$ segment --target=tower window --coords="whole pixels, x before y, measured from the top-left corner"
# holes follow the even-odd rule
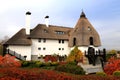
[[[88,31],[91,31],[91,29],[92,28],[88,27]]]
[[[76,44],[76,38],[73,38],[73,46],[77,45]]]
[[[93,45],[93,37],[90,37],[89,39],[90,45]]]

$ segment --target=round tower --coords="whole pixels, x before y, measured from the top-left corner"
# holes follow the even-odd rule
[[[78,21],[75,26],[75,27],[72,31],[70,35],[69,42],[69,47],[73,48],[74,46],[78,46],[81,51],[83,52],[88,51],[88,47],[92,47],[96,49],[97,49],[97,47],[101,46],[100,38],[98,33],[94,28],[91,23],[90,23],[86,17],[85,12],[84,14],[83,10]]]

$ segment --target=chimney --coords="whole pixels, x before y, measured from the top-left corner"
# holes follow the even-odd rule
[[[45,16],[45,23],[48,28],[49,26],[49,16],[47,16],[49,15]]]
[[[29,12],[26,12],[26,21],[25,25],[26,29],[26,34],[29,35],[30,33],[30,26],[31,16],[31,12],[27,11]]]

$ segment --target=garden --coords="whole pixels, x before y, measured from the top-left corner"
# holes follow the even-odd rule
[[[3,57],[4,56],[0,56],[0,80],[120,80],[120,59],[113,56],[109,57],[109,59],[107,59],[107,62],[105,66],[104,67],[104,72],[98,72],[94,74],[85,74],[85,72],[82,67],[77,65],[78,60],[79,61],[83,62],[81,61],[82,55],[81,53],[77,48],[70,52],[73,54],[70,54],[66,61],[49,61],[47,57],[45,61],[47,62],[35,61],[20,61],[15,58],[15,57],[8,54],[7,54]],[[76,56],[79,58],[76,58],[74,53],[76,53],[80,55],[81,56]]]

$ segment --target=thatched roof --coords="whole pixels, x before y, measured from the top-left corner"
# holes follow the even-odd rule
[[[18,32],[4,44],[9,45],[25,45],[27,46],[31,45],[31,40],[27,38],[26,32],[25,29],[22,29]]]
[[[49,25],[49,27],[48,27],[44,24],[38,24],[35,28],[31,29],[30,34],[31,35],[26,35],[26,30],[24,29],[22,29],[6,42],[5,44],[10,45],[31,45],[32,43],[31,39],[38,39],[42,38],[46,39],[59,40],[57,39],[67,40],[69,41],[69,45],[67,46],[71,47],[75,46],[73,45],[74,41],[74,37],[76,40],[76,46],[88,46],[90,45],[90,41],[89,40],[91,36],[93,39],[93,45],[96,46],[100,46],[101,44],[99,35],[92,25],[90,23],[86,17],[84,12],[82,12],[78,21],[75,27],[76,28],[72,28],[60,26]]]
[[[73,28],[70,28],[58,26],[49,25],[49,27],[48,27],[44,24],[39,24],[31,31],[30,38],[38,38],[36,39],[40,38],[53,39],[61,39],[68,40],[69,38],[69,34],[68,34],[71,30]],[[57,34],[60,32],[62,34]]]
[[[42,38],[47,39],[58,40],[56,39],[68,40],[69,38],[69,34],[72,29],[72,28],[65,27],[59,26],[48,25],[50,26],[48,27],[47,28],[45,24],[39,24],[33,29],[31,29],[30,34],[31,35],[26,35],[26,30],[24,29],[22,29],[18,32],[5,43],[7,45],[31,45],[32,44],[31,39],[37,39]],[[60,33],[60,34],[57,33],[61,32]],[[61,33],[62,31],[62,35]]]
[[[74,46],[74,37],[76,40],[75,44],[76,42],[76,46],[89,46],[90,45],[90,41],[89,40],[91,36],[93,39],[93,45],[96,46],[100,46],[101,44],[99,35],[92,25],[90,23],[86,17],[84,12],[82,12],[78,21],[75,27],[72,31],[69,38],[69,46],[72,47]]]

